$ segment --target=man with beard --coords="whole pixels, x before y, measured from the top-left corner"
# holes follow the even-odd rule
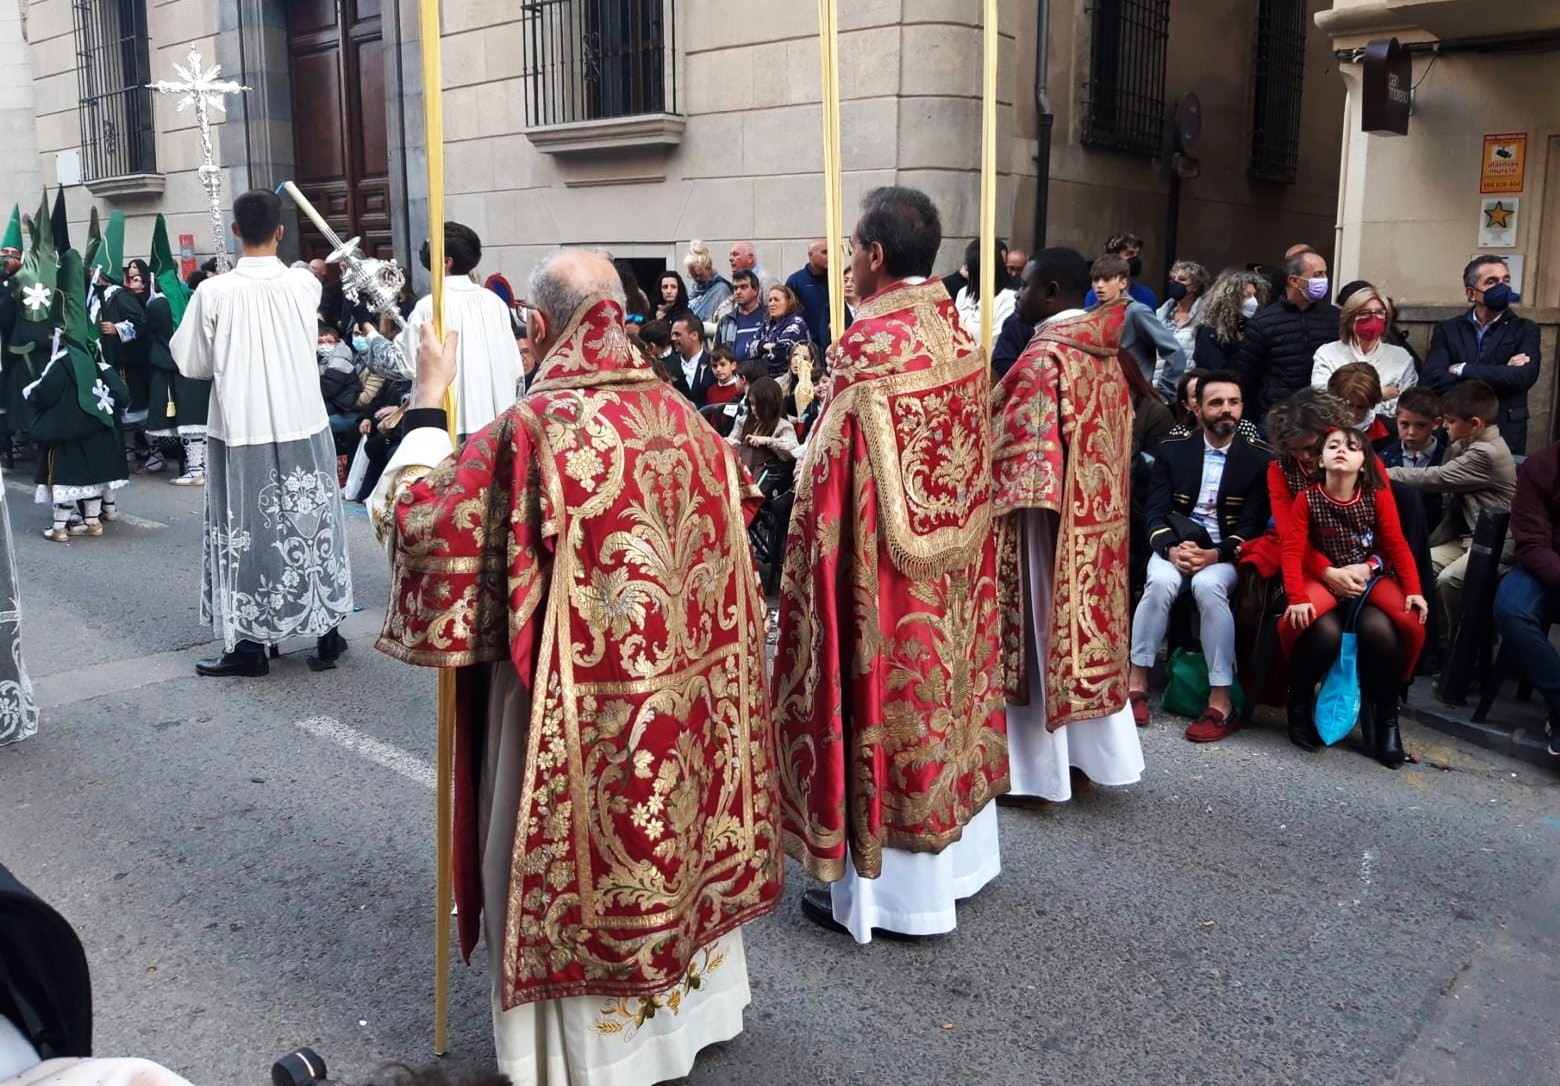
[[[1118,353],[1128,304],[1125,298],[1083,313],[1081,306],[1091,269],[1074,249],[1042,250],[1027,267],[1017,310],[1027,323],[1041,327],[994,392],[994,470],[1000,561],[1011,793],[1018,800],[1061,802],[1070,799],[1074,771],[1101,785],[1135,784],[1143,770],[1143,756],[1126,698],[1132,390],[1148,388],[1135,361]]]
[[[1191,589],[1199,612],[1202,647],[1208,661],[1210,696],[1207,709],[1187,730],[1187,738],[1201,742],[1227,734],[1235,713],[1230,694],[1235,675],[1235,625],[1229,600],[1237,581],[1237,560],[1241,544],[1262,534],[1270,515],[1266,480],[1271,451],[1237,433],[1244,406],[1237,376],[1216,372],[1198,382],[1195,409],[1202,426],[1187,437],[1162,441],[1155,462],[1147,512],[1150,548],[1146,587],[1133,620],[1129,696],[1138,725],[1148,723],[1147,680],[1165,636],[1171,607],[1181,592]]]

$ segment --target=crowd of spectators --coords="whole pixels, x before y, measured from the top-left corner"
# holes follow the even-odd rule
[[[1276,264],[1210,272],[1192,260],[1172,263],[1164,303],[1143,282],[1140,238],[1120,233],[1092,265],[1087,307],[1127,300],[1120,360],[1134,399],[1131,690],[1134,715],[1147,723],[1149,676],[1181,626],[1173,618],[1179,597],[1189,594],[1207,674],[1207,705],[1186,730],[1192,741],[1220,741],[1242,725],[1238,697],[1254,631],[1237,632],[1242,622],[1272,623],[1288,679],[1258,684],[1287,692],[1290,738],[1305,750],[1319,748],[1314,699],[1348,632],[1358,645],[1362,732],[1367,753],[1394,768],[1404,759],[1396,712],[1405,684],[1440,667],[1465,609],[1463,590],[1480,515],[1511,513],[1493,622],[1553,712],[1560,709],[1560,660],[1546,634],[1560,614],[1560,452],[1552,447],[1518,470],[1526,444],[1526,393],[1541,372],[1537,327],[1514,311],[1509,269],[1500,256],[1477,256],[1463,272],[1468,312],[1435,326],[1423,360],[1396,326],[1396,309],[1384,290],[1363,280],[1333,291],[1324,255],[1297,244]],[[707,244],[691,242],[678,270],[661,272],[647,298],[628,262],[615,261],[624,290],[629,334],[649,366],[690,400],[734,448],[765,494],[774,531],[783,542],[796,465],[827,392],[830,327],[828,246],[818,238],[802,267],[781,282],[760,268],[752,242],[732,244],[723,275]],[[320,328],[321,390],[344,456],[361,442],[371,470],[354,499],[368,489],[393,444],[406,387],[381,375],[374,354],[392,348],[383,329],[334,303],[328,291]],[[995,296],[982,298],[979,245],[942,282],[967,333],[978,338],[988,302],[998,334],[990,352],[994,382],[1010,368],[1035,332],[1016,304],[1026,276],[1043,279],[1024,253],[998,242]],[[524,305],[498,276],[486,284],[510,304],[527,372]],[[859,302],[846,276],[846,324]]]

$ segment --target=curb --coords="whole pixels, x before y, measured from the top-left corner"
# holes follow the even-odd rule
[[[1411,703],[1401,708],[1402,715],[1421,725],[1503,755],[1553,770],[1560,770],[1560,760],[1548,753],[1547,738],[1542,732],[1519,727],[1514,729],[1487,723],[1476,723],[1464,718],[1467,711],[1436,703]]]

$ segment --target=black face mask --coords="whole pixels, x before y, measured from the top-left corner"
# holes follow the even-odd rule
[[[1179,281],[1171,281],[1168,287],[1168,295],[1172,300],[1179,301],[1184,299],[1188,293],[1188,288],[1186,284]]]
[[[1134,279],[1138,278],[1141,275],[1143,264],[1140,256],[1134,256],[1128,260],[1129,276]]]

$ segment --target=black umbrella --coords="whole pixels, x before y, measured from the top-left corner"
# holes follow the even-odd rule
[[[0,866],[0,1012],[27,1038],[42,1060],[91,1056],[92,1015],[90,977],[83,946],[67,920],[18,881],[4,866]]]

